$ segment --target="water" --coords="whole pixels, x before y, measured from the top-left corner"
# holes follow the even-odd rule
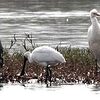
[[[61,46],[69,46],[71,45],[73,47],[88,47],[87,38],[87,32],[89,25],[90,27],[89,11],[94,8],[100,10],[100,1],[97,2],[92,0],[47,0],[16,0],[12,1],[6,0],[0,0],[0,38],[3,44],[4,48],[9,48],[11,39],[13,39],[15,33],[16,35],[17,41],[16,46],[14,46],[12,47],[17,49],[23,47],[22,45],[25,38],[25,33],[28,34],[32,34],[32,38],[34,43],[37,45],[44,45],[55,46],[59,45],[60,42]]]
[[[44,45],[57,46],[60,42],[61,46],[70,46],[70,45],[74,47],[88,47],[87,38],[87,32],[89,25],[90,27],[89,11],[94,8],[98,9],[100,12],[100,1],[98,0],[10,0],[0,0],[0,38],[3,44],[4,49],[5,48],[9,48],[11,39],[13,39],[14,33],[17,39],[17,42],[15,46],[12,47],[19,50],[21,50],[23,46],[22,45],[25,38],[25,33],[32,34],[32,38],[34,43],[38,45]],[[38,83],[28,84],[25,87],[20,84],[15,84],[11,83],[9,84],[1,84],[0,87],[0,99],[7,100],[22,99],[26,100],[35,98],[38,100],[42,99],[46,100],[48,99],[53,100],[51,99],[63,100],[67,98],[67,99],[72,100],[74,99],[81,100],[81,99],[98,100],[100,99],[100,87],[95,86],[91,85],[73,85],[57,86],[49,88],[45,88],[45,85],[37,84]]]
[[[66,85],[58,86],[54,86],[50,88],[45,88],[45,85],[41,84],[43,85],[35,83],[26,85],[27,86],[22,86],[21,84],[15,83],[14,84],[10,83],[8,84],[3,84],[3,87],[0,87],[0,99],[3,100],[18,100],[20,99],[29,100],[27,99],[32,100],[34,99],[39,100],[48,100],[46,99],[50,100],[54,99],[59,100],[67,100],[65,99],[72,100],[99,100],[100,98],[100,89],[97,87],[93,85]]]

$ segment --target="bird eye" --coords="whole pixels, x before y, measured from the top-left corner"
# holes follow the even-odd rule
[[[97,13],[94,13],[92,14],[97,15]]]

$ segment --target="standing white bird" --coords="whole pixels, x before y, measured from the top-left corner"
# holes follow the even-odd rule
[[[58,63],[65,63],[66,62],[65,59],[61,53],[50,47],[46,46],[42,46],[35,48],[32,52],[31,54],[29,51],[24,54],[24,62],[22,71],[20,75],[22,75],[20,76],[24,75],[25,71],[25,66],[27,59],[29,62],[30,63],[34,62],[44,66],[45,68],[46,66],[46,78],[45,82],[46,82],[48,88],[48,83],[47,82],[49,79],[50,83],[51,86],[51,76],[52,72],[51,71],[50,66],[54,65]]]
[[[99,14],[98,11],[95,9],[94,9],[90,11],[90,15],[91,23],[92,23],[88,30],[88,37],[89,47],[95,58],[96,64],[96,74],[97,76],[98,66],[100,67],[100,25],[96,17],[99,16],[100,16],[100,12]]]

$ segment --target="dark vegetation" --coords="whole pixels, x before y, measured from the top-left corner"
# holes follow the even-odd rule
[[[100,82],[100,75],[99,71],[97,76],[95,76],[95,62],[89,50],[87,49],[69,48],[63,47],[65,48],[58,48],[59,52],[61,52],[64,56],[66,59],[66,64],[59,64],[52,67],[52,73],[53,71],[52,80],[55,83],[60,82],[61,84],[72,83],[85,83],[89,84],[98,83]],[[18,53],[16,52],[11,55],[6,51],[4,53],[4,64],[2,68],[0,68],[0,81],[3,82],[10,82],[8,81],[14,82],[18,81],[19,82],[24,81],[28,81],[29,79],[33,79],[37,78],[38,80],[38,82],[44,82],[45,76],[45,71],[43,66],[39,66],[38,64],[29,64],[27,61],[26,69],[26,73],[23,77],[19,77],[19,75],[21,71],[23,63],[23,55],[22,53]]]
[[[57,45],[56,49],[63,54],[66,60],[66,63],[64,64],[60,64],[53,66],[52,67],[52,82],[56,84],[56,83],[59,84],[74,83],[84,83],[89,84],[100,83],[100,75],[99,71],[96,77],[95,68],[95,62],[91,53],[89,50],[90,49],[81,49],[77,48],[65,47],[62,48],[58,46]],[[25,75],[21,77],[19,76],[22,69],[23,63],[23,53],[14,52],[11,56],[9,53],[8,50],[4,50],[3,59],[4,57],[4,64],[2,68],[0,68],[0,82],[10,82],[8,81],[15,82],[20,82],[24,81],[26,82],[31,79],[38,79],[38,82],[44,82],[45,78],[45,72],[44,67],[37,64],[29,64],[27,61],[26,69],[26,73]],[[26,37],[25,38],[22,42],[23,46],[26,51],[30,49],[27,48],[26,40],[27,41],[31,44],[33,50],[36,46],[32,39],[32,34],[25,34]],[[14,34],[14,38],[15,39],[11,40],[11,44],[9,49],[12,49],[13,45],[19,40],[17,40],[15,35]]]

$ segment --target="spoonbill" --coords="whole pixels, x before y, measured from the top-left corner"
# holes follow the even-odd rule
[[[46,68],[45,72],[46,70],[46,77],[45,82],[47,85],[48,88],[48,81],[50,81],[50,87],[51,85],[51,74],[52,76],[51,66],[56,64],[59,63],[65,63],[66,62],[65,59],[61,53],[52,48],[48,46],[42,46],[35,48],[32,52],[31,54],[28,50],[24,55],[24,61],[22,70],[20,76],[24,75],[25,73],[25,66],[27,59],[29,62],[30,63],[34,62],[39,64],[40,65],[44,66]]]
[[[95,9],[94,9],[90,11],[90,19],[92,24],[91,25],[88,29],[88,39],[89,47],[94,56],[96,63],[96,73],[95,73],[97,76],[98,67],[100,67],[100,25],[96,17],[99,16],[100,16],[100,12],[99,14],[98,11]]]

